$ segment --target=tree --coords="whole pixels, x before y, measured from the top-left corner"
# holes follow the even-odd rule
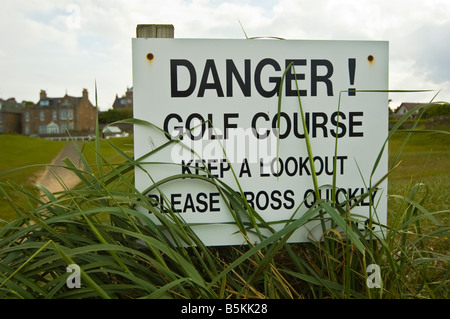
[[[32,107],[36,104],[33,102],[24,100],[20,103],[23,105],[27,107]]]
[[[426,119],[439,116],[450,116],[450,103],[445,103],[441,104],[437,104],[430,107],[424,109],[423,111],[422,118]]]
[[[108,124],[112,123],[116,121],[132,118],[133,117],[133,113],[132,109],[119,109],[121,110],[115,109],[110,109],[108,110],[100,113],[98,117],[99,121],[99,124]]]

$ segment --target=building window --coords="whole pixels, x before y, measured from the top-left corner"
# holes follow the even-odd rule
[[[25,121],[28,122],[30,121],[30,114],[27,110],[27,112],[25,112]]]
[[[66,133],[67,128],[67,124],[61,124],[61,133]]]
[[[73,120],[73,109],[69,109],[67,110],[68,116],[67,114],[68,120]]]
[[[40,121],[45,121],[45,112],[44,111],[40,111]]]
[[[0,133],[3,133],[3,127],[4,126],[0,125]]]
[[[59,133],[59,130],[58,125],[52,122],[48,125],[47,126],[47,133],[50,134],[55,134]]]
[[[67,109],[61,109],[60,112],[60,119],[63,120],[67,120]]]
[[[49,106],[49,101],[47,100],[42,100],[41,102],[40,100],[40,105],[43,106]]]
[[[126,103],[125,99],[121,99],[123,100],[120,100],[120,104],[123,105],[127,104]]]
[[[57,120],[57,112],[58,111],[54,110],[52,112],[52,120],[55,121]]]
[[[30,134],[30,129],[29,125],[25,125],[25,134],[28,135]]]
[[[39,125],[39,134],[46,134],[47,130],[47,126],[45,125]]]
[[[2,121],[2,113],[0,111],[0,124]]]

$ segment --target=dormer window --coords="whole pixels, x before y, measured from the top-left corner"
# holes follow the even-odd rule
[[[41,100],[40,103],[41,106],[49,106],[49,101],[47,100]]]

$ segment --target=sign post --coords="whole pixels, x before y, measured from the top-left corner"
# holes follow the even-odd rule
[[[237,192],[241,189],[248,202],[266,222],[273,222],[273,229],[279,230],[286,224],[277,222],[300,217],[316,200],[312,176],[312,160],[322,199],[334,199],[330,185],[336,173],[336,199],[356,204],[351,214],[366,216],[376,213],[378,222],[386,224],[387,200],[387,180],[377,186],[369,197],[359,202],[360,196],[387,173],[387,150],[373,173],[375,162],[388,134],[388,92],[367,93],[360,90],[386,91],[388,87],[388,43],[379,41],[239,40],[209,39],[138,39],[133,39],[133,69],[134,117],[149,122],[170,134],[164,134],[158,129],[140,125],[135,125],[135,159],[155,150],[159,150],[144,160],[148,162],[135,170],[136,188],[142,192],[154,183],[178,174],[188,177],[195,174],[213,178],[226,184]],[[228,245],[241,244],[244,240],[234,223],[227,203],[213,184],[189,177],[160,185],[163,196],[158,192],[147,194],[163,208],[168,205],[193,228],[206,245]],[[303,242],[312,237],[318,240],[322,234],[318,223],[309,223],[291,235],[290,242]],[[298,95],[299,93],[313,153],[313,160],[308,157]],[[173,138],[181,141],[159,149]],[[278,114],[278,102],[281,93],[281,112]],[[338,146],[335,154],[336,138]]]

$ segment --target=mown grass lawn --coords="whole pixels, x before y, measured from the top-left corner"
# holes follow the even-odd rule
[[[34,138],[18,135],[0,134],[0,181],[5,190],[10,194],[12,200],[18,200],[20,196],[9,191],[7,183],[12,183],[25,186],[29,190],[34,191],[32,185],[37,173],[44,169],[46,164],[50,163],[59,153],[67,142],[52,141],[38,138]],[[16,216],[16,215],[10,207],[7,200],[2,196],[0,196],[0,219],[10,220]],[[25,167],[32,165],[37,166],[22,169],[6,175],[1,176],[5,172],[18,168]]]
[[[392,172],[389,176],[389,194],[402,195],[407,196],[412,187],[418,183],[423,183],[419,196],[425,196],[424,206],[431,211],[447,210],[450,205],[450,154],[450,134],[426,133],[413,133],[404,148],[400,157],[401,163]],[[15,135],[0,135],[0,173],[13,169],[30,165],[50,163],[55,156],[60,152],[66,142],[57,142]],[[0,182],[5,183],[9,181],[21,185],[28,185],[31,190],[31,184],[36,173],[44,168],[37,166],[19,170],[5,176],[0,176]],[[102,156],[112,163],[119,162],[125,160],[106,141],[102,140],[100,146]],[[393,160],[408,133],[404,132],[397,132],[389,142],[390,163]],[[132,157],[133,147],[133,136],[129,137],[110,139],[109,142],[125,152],[128,156]],[[83,149],[83,153],[92,170],[97,173],[95,146],[94,142],[85,142]],[[13,216],[5,199],[0,199],[0,218],[11,219]],[[390,211],[399,211],[404,203],[397,200],[389,200]],[[443,126],[438,129],[449,131],[450,126]],[[395,215],[390,218],[395,219]]]
[[[126,137],[113,138],[106,140],[100,140],[100,152],[102,157],[106,159],[108,163],[113,164],[119,163],[124,161],[124,157],[119,154],[111,145],[111,144],[115,146],[124,152],[128,156],[132,158],[133,156],[133,136]],[[95,174],[97,172],[98,168],[96,164],[97,158],[96,159],[97,154],[95,150],[96,146],[94,141],[89,141],[84,144],[83,149],[83,155]]]
[[[449,209],[450,199],[448,195],[450,190],[450,134],[434,133],[429,132],[423,133],[419,132],[412,134],[405,147],[400,157],[401,162],[392,172],[389,176],[389,194],[403,194],[415,184],[420,183],[424,185],[423,192],[428,186],[428,197],[424,203],[427,208],[432,211]],[[406,132],[397,132],[389,142],[390,163],[392,161],[408,133]],[[442,130],[450,131],[450,126],[439,128]]]
[[[395,228],[399,224],[410,206],[403,200],[392,196],[397,195],[412,199],[412,192],[417,190],[414,196],[414,200],[419,203],[429,212],[438,212],[450,209],[450,134],[423,132],[419,131],[411,135],[404,148],[400,157],[401,163],[389,174],[388,187],[388,192],[391,196],[388,200],[388,226]],[[389,142],[389,156],[391,164],[409,132],[397,132]],[[430,238],[430,248],[445,253],[450,251],[450,241],[439,238]],[[450,219],[448,214],[439,214],[439,221],[445,225],[450,225]],[[423,225],[426,232],[431,232],[434,228],[431,222],[427,225]],[[442,126],[435,129],[450,132],[450,126]],[[420,185],[416,189],[414,185]]]

